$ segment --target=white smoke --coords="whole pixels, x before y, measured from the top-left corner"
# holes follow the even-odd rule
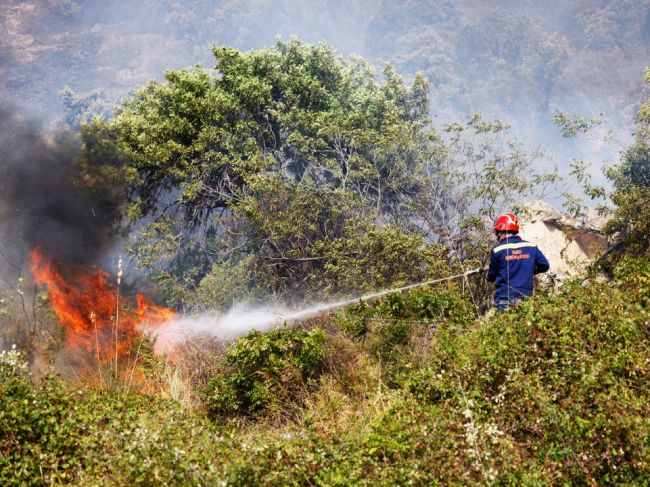
[[[156,339],[155,352],[162,353],[173,350],[176,346],[193,337],[200,335],[207,335],[225,341],[231,341],[254,330],[261,331],[267,331],[282,324],[286,319],[286,310],[268,308],[248,309],[238,306],[223,314],[212,312],[196,315],[181,316],[148,330]]]
[[[223,315],[216,312],[208,312],[198,315],[181,316],[150,329],[146,330],[156,337],[155,352],[160,353],[172,351],[176,346],[193,337],[205,335],[224,341],[231,341],[254,330],[262,332],[268,331],[283,324],[317,315],[325,311],[356,302],[359,299],[353,299],[332,303],[323,303],[299,310],[279,307],[255,308],[250,308],[240,305],[233,308]]]

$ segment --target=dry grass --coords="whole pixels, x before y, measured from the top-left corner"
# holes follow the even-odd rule
[[[167,397],[176,401],[185,409],[190,409],[194,406],[193,390],[189,381],[183,376],[183,372],[179,366],[170,365],[164,369],[161,380],[163,385],[161,392],[162,397]]]
[[[175,350],[171,360],[179,368],[179,373],[193,390],[199,390],[203,388],[213,376],[224,371],[224,361],[228,344],[213,337],[205,335],[203,336],[195,336],[179,345]]]

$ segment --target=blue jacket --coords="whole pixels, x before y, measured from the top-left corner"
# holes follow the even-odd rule
[[[504,300],[510,301],[515,298],[519,298],[532,295],[533,289],[533,278],[535,274],[546,272],[550,267],[546,258],[536,245],[525,241],[517,235],[511,235],[504,239],[491,250],[490,263],[487,278],[489,282],[495,282],[496,289],[495,296],[495,301]]]

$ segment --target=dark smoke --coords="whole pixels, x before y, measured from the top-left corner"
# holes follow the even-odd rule
[[[116,204],[109,197],[91,192],[77,184],[78,172],[75,165],[79,144],[74,136],[65,132],[55,133],[44,133],[38,124],[22,119],[13,111],[0,106],[0,232],[2,239],[0,249],[4,255],[22,255],[37,247],[59,264],[95,264],[114,239],[113,227]]]

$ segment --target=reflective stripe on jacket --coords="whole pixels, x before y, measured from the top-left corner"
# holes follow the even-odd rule
[[[490,263],[487,277],[488,281],[495,282],[496,289],[495,300],[504,299],[510,300],[518,296],[531,296],[533,291],[533,275],[549,270],[549,264],[546,258],[535,244],[523,240],[517,235],[511,235],[504,239],[491,250]]]

